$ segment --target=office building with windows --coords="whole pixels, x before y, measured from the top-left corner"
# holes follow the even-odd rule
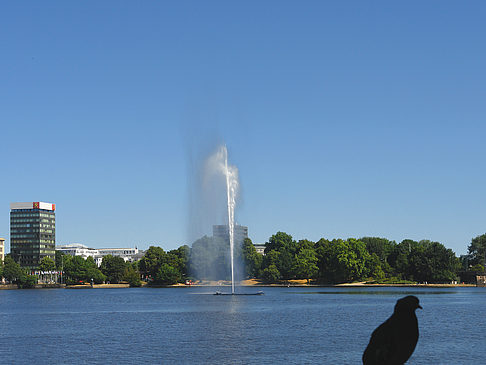
[[[55,204],[42,202],[24,202],[20,203],[10,203],[10,249],[13,260],[18,263],[23,267],[32,268],[37,268],[43,257],[49,257],[55,261]]]
[[[243,243],[245,238],[248,238],[248,227],[239,225],[236,224],[234,228],[234,240],[235,246],[241,246]],[[213,237],[222,239],[229,242],[229,230],[228,225],[213,225]]]
[[[5,253],[5,240],[4,238],[0,238],[0,262],[2,262],[4,261]]]

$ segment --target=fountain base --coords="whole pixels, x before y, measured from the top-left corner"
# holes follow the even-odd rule
[[[227,293],[217,292],[213,294],[216,295],[222,295],[237,296],[241,296],[258,295],[262,295],[265,293],[262,291],[258,291],[260,292],[252,293]]]

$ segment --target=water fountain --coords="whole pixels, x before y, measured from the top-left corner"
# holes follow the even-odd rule
[[[227,202],[228,216],[228,229],[230,248],[231,272],[231,293],[234,294],[235,292],[234,267],[234,214],[236,203],[236,197],[238,186],[238,170],[233,166],[228,166],[228,155],[226,145],[221,148],[222,152],[224,161],[224,173],[226,177]]]
[[[206,159],[201,171],[201,195],[201,202],[207,203],[200,206],[207,209],[201,209],[198,217],[211,220],[213,225],[216,220],[221,220],[221,214],[223,212],[226,223],[229,242],[229,267],[231,279],[231,293],[225,294],[218,292],[215,294],[222,295],[246,295],[248,294],[235,293],[237,270],[235,269],[239,265],[235,265],[237,245],[235,243],[235,211],[239,188],[238,169],[229,163],[228,151],[225,145],[222,145],[212,154]],[[217,275],[219,270],[215,268],[209,270]],[[205,275],[208,275],[208,271],[205,271]],[[204,253],[203,249],[200,253]],[[229,278],[229,271],[227,273]]]
[[[221,167],[226,179],[226,184],[228,227],[228,231],[230,247],[231,273],[231,295],[236,295],[235,290],[235,272],[234,253],[235,247],[234,240],[235,212],[236,202],[239,184],[238,177],[238,171],[236,167],[228,164],[228,152],[226,146],[222,146],[218,153],[222,162]],[[264,293],[260,291],[259,292],[250,294],[246,293],[240,293],[237,295],[260,295]],[[222,292],[217,292],[216,295],[222,295]]]

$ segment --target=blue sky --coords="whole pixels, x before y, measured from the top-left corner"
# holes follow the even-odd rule
[[[190,204],[191,168],[221,142],[228,146],[230,162],[239,168],[242,192],[236,216],[239,223],[247,225],[254,243],[262,243],[278,231],[285,231],[297,239],[378,236],[400,241],[406,238],[437,240],[462,255],[473,237],[486,232],[486,171],[484,167],[486,122],[486,44],[486,5],[481,0],[464,3],[444,1],[379,2],[265,1],[233,2],[219,1],[145,2],[111,1],[52,2],[5,2],[0,12],[0,177],[0,236],[9,237],[9,203],[16,201],[44,201],[57,203],[57,244],[79,242],[95,247],[136,246],[143,249],[154,243],[168,250],[191,242]]]

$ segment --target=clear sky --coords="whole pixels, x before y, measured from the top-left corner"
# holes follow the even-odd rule
[[[405,238],[436,240],[462,255],[473,237],[486,232],[486,170],[484,165],[486,124],[486,3],[482,1],[366,1],[180,1],[176,2],[120,1],[3,2],[0,13],[0,236],[9,239],[9,202],[44,201],[57,203],[57,244],[79,242],[94,247],[147,247],[153,243],[170,250],[190,241],[190,194],[192,170],[208,151],[225,142],[231,163],[238,166],[242,189],[236,216],[239,223],[248,226],[253,243],[262,243],[279,230],[299,239],[342,238],[379,235],[399,242]]]

